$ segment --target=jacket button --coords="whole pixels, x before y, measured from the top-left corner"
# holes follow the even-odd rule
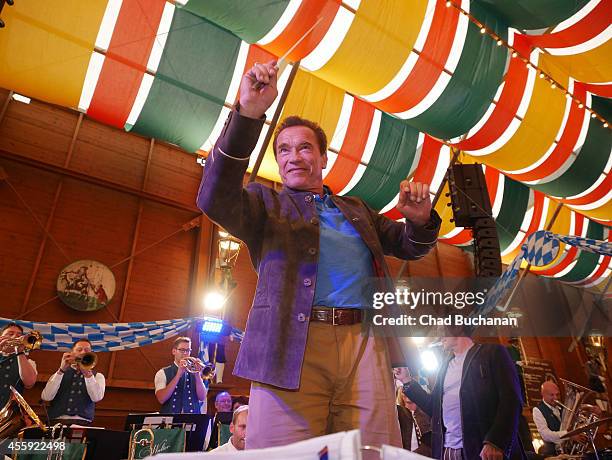
[[[303,282],[304,286],[308,287],[311,286],[312,282],[311,279],[306,278],[306,279],[303,280]]]
[[[311,255],[315,255],[317,251],[316,248],[312,247],[308,249],[308,253]]]
[[[303,313],[299,313],[297,316],[297,320],[300,322],[305,322],[306,320],[306,315]]]
[[[306,203],[311,203],[313,200],[313,198],[311,194],[307,194],[309,195],[306,195],[304,199]]]
[[[360,220],[358,217],[355,217],[351,219],[353,220],[351,221],[356,222]]]
[[[313,217],[310,219],[310,223],[314,225],[318,225],[319,223],[319,219],[317,217]]]

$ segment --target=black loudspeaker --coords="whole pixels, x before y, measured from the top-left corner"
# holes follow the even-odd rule
[[[475,272],[478,277],[498,278],[502,272],[500,248],[496,225],[492,217],[492,210],[485,179],[481,165],[477,164],[455,164],[449,170],[449,187],[455,225],[473,229]]]
[[[455,164],[450,168],[449,177],[449,185],[451,202],[455,224],[464,227],[471,227],[474,219],[490,217],[492,212],[491,205],[487,191],[486,181],[480,164]]]

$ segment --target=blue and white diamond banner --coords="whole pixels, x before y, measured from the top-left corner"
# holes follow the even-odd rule
[[[612,256],[612,242],[579,237],[559,235],[545,230],[541,230],[533,233],[528,237],[527,242],[522,245],[520,252],[488,292],[483,305],[475,314],[484,315],[495,309],[503,311],[507,308],[499,303],[505,298],[508,291],[512,288],[520,270],[520,266],[523,260],[534,266],[543,266],[552,262],[557,257],[561,242],[577,247],[578,249],[606,256]]]
[[[54,323],[19,320],[13,321],[23,327],[25,331],[34,330],[40,332],[43,338],[41,349],[55,351],[69,351],[76,340],[86,338],[92,343],[92,351],[97,352],[117,351],[140,347],[163,341],[183,333],[192,326],[197,325],[206,319],[201,317],[192,317],[188,318],[143,322],[113,323]],[[230,339],[236,342],[241,342],[245,332],[235,328],[230,329]],[[5,318],[0,318],[0,328],[13,320]]]

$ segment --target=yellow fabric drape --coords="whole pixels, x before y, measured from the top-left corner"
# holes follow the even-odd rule
[[[584,210],[578,211],[589,217],[601,220],[608,220],[606,221],[612,220],[612,201],[608,201],[607,203],[597,208],[589,210]]]
[[[14,6],[3,8],[2,17],[6,24],[0,35],[0,87],[8,88],[28,96],[64,106],[77,107],[89,62],[107,2],[102,0],[68,0],[58,3],[45,0],[16,1]]]
[[[612,39],[590,51],[578,54],[566,56],[551,56],[551,64],[556,67],[565,69],[573,78],[579,81],[594,83],[602,83],[612,81],[612,59],[609,58],[612,56]]]
[[[452,208],[446,204],[450,203],[450,197],[446,197],[446,194],[449,193],[449,187],[447,182],[443,189],[439,199],[436,204],[435,209],[441,217],[442,221],[440,230],[439,235],[445,235],[452,231],[456,228],[454,222],[450,222],[450,219],[453,218]]]
[[[488,165],[504,170],[514,170],[521,169],[533,164],[544,155],[554,142],[555,138],[561,127],[566,104],[566,98],[564,93],[558,89],[551,88],[550,83],[543,79],[536,77],[532,95],[525,115],[519,127],[510,140],[498,150],[488,155],[479,158]],[[540,67],[549,72],[549,56],[542,56],[540,60]],[[558,72],[551,75],[558,81],[567,84],[567,77],[560,76]]]
[[[364,95],[373,93],[381,89],[398,73],[413,47],[423,23],[428,0],[376,0],[378,1],[362,1],[351,26],[342,43],[330,61],[314,73],[319,77],[354,94]]]
[[[284,106],[279,122],[285,117],[291,115],[297,115],[316,122],[320,125],[327,135],[329,143],[334,132],[339,119],[344,97],[344,91],[304,71],[298,71],[294,80],[291,90]],[[258,173],[258,175],[267,179],[280,182],[280,177],[278,173],[278,166],[275,160],[271,140]]]

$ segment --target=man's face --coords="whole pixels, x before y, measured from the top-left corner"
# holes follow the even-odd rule
[[[454,353],[458,344],[458,337],[442,337],[441,340],[442,345],[444,349],[447,353]]]
[[[74,345],[72,352],[78,356],[82,356],[83,354],[91,352],[91,346],[88,342],[80,341]]]
[[[191,346],[190,342],[180,342],[176,347],[172,349],[172,354],[176,363],[178,363],[182,359],[189,357],[191,353]]]
[[[23,335],[20,329],[16,327],[13,326],[8,328],[2,332],[2,337],[15,338],[19,337]]]
[[[215,400],[215,407],[218,412],[231,412],[232,408],[232,399],[229,393],[225,392],[219,394]]]
[[[245,450],[245,443],[247,423],[247,419],[248,411],[246,410],[237,415],[235,423],[230,424],[230,430],[232,434],[232,443],[236,449],[241,450]]]
[[[279,171],[283,184],[293,189],[321,193],[322,185],[322,170],[327,166],[327,156],[325,151],[322,156],[317,139],[313,130],[305,126],[292,126],[281,131],[278,136],[276,146],[276,159],[279,167]]]
[[[560,400],[560,391],[557,385],[548,382],[543,385],[542,392],[542,398],[547,404],[554,405],[555,401]]]

